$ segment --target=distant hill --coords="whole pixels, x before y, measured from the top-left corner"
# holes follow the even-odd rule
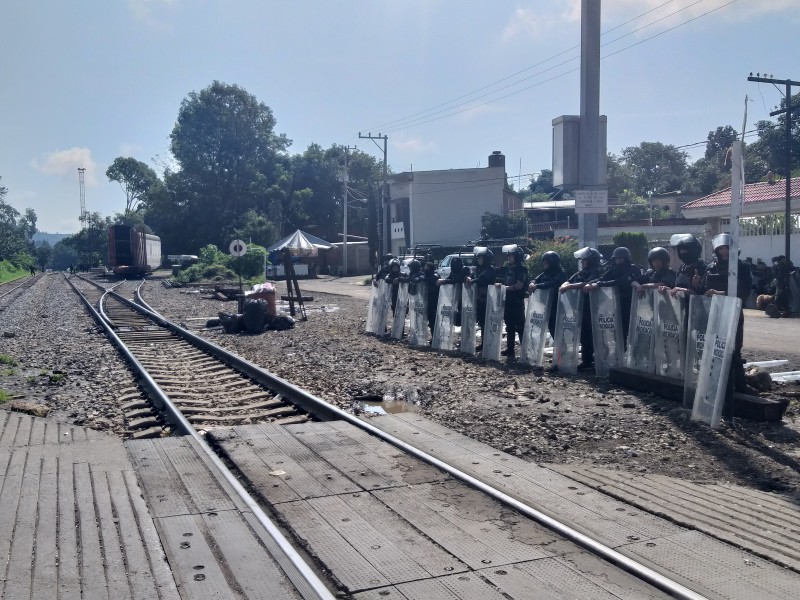
[[[53,246],[64,238],[69,237],[70,234],[38,232],[33,235],[32,239],[37,246],[42,244],[45,240],[51,246]]]

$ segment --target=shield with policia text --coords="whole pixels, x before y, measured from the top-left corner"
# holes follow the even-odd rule
[[[482,357],[496,361],[500,361],[501,351],[501,345],[503,329],[503,319],[505,303],[506,290],[504,286],[498,288],[492,285],[487,288],[487,298],[485,322],[483,337]]]
[[[415,293],[409,295],[409,308],[410,320],[408,341],[412,345],[422,346],[427,344],[428,338],[427,292],[427,283],[420,282],[413,285]]]
[[[399,283],[399,286],[391,334],[392,339],[402,340],[408,304],[409,302],[409,294],[408,283]]]
[[[715,295],[711,299],[711,305],[705,337],[705,345],[699,371],[692,412],[692,419],[706,422],[713,428],[718,427],[728,388],[728,381],[741,308],[741,301],[738,297]]]
[[[558,294],[558,303],[554,344],[553,362],[560,372],[573,375],[577,374],[578,354],[580,346],[581,326],[584,296],[581,289],[570,289]]]
[[[593,342],[594,340],[594,351],[595,371],[598,376],[606,376],[611,368],[620,366],[624,355],[624,348],[623,331],[620,316],[621,312],[618,291],[615,287],[599,287],[589,294],[591,307]]]
[[[654,352],[655,304],[657,292],[653,289],[643,289],[641,297],[637,292],[633,294],[628,335],[628,347],[625,359],[625,366],[631,369],[651,374],[655,371]]]
[[[454,350],[455,325],[455,313],[457,309],[456,291],[460,294],[460,285],[441,285],[439,293],[436,321],[433,336],[432,347],[441,350]]]
[[[668,294],[657,293],[655,307],[657,327],[655,331],[654,350],[654,360],[656,368],[656,374],[675,379],[682,379],[685,365],[684,355],[685,351],[684,307],[685,303],[683,296],[673,297]]]
[[[474,355],[476,350],[476,308],[475,304],[476,286],[472,285],[468,287],[465,284],[462,288],[461,325],[461,330],[460,351],[469,354]]]
[[[521,352],[521,361],[539,367],[543,365],[544,347],[547,336],[550,311],[553,300],[553,292],[548,289],[538,289],[529,295]]]
[[[688,322],[685,351],[684,384],[684,390],[683,407],[692,409],[705,343],[705,333],[708,325],[711,303],[711,298],[699,295],[690,295],[689,300]]]
[[[385,335],[387,320],[387,312],[390,306],[391,290],[389,285],[385,281],[380,280],[376,289],[374,286],[371,295],[371,322],[368,314],[368,322],[367,331],[374,334],[381,336]]]

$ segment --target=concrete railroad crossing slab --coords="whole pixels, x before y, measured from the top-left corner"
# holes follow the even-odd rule
[[[790,502],[734,486],[703,486],[655,477],[639,479],[597,470],[569,470],[569,477],[552,469],[535,465],[492,448],[415,414],[406,413],[363,418],[372,425],[411,444],[557,519],[711,599],[800,598],[800,574],[796,570],[799,509]],[[628,504],[602,493],[593,487],[609,492],[634,504]]]

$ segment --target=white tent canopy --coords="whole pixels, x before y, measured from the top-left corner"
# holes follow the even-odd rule
[[[298,230],[266,249],[268,253],[288,248],[293,255],[302,256],[318,256],[318,250],[327,250],[333,248],[333,245],[322,239],[300,230]]]

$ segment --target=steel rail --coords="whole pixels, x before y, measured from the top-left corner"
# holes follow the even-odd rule
[[[21,279],[25,279],[19,283],[6,292],[1,294],[0,295],[0,299],[5,298],[5,297],[22,288],[31,287],[41,276],[41,274],[37,276],[28,276],[26,279],[24,275]],[[14,283],[19,280],[15,279],[4,283],[3,286],[10,285]]]
[[[151,309],[142,297],[140,285],[136,292],[138,310],[162,321],[169,329],[250,376],[255,380],[272,389],[280,390],[289,399],[298,403],[304,409],[327,420],[343,420],[366,431],[405,452],[449,474],[455,478],[528,517],[632,575],[681,600],[708,600],[704,596],[590,537],[443,461],[389,434],[329,403],[312,395],[291,383],[169,321]]]
[[[165,413],[167,419],[178,432],[192,438],[222,476],[248,508],[270,537],[259,536],[304,600],[334,600],[334,596],[290,543],[214,451],[153,379],[101,315],[68,278],[67,280],[124,357],[142,378],[146,391],[158,408]],[[100,299],[110,294],[137,308],[141,308],[111,290],[107,290]],[[158,318],[162,325],[166,323],[162,318]]]

